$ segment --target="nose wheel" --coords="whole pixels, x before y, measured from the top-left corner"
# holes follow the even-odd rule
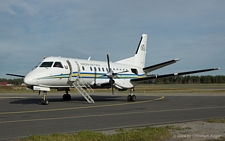
[[[47,95],[47,91],[43,91],[43,94],[42,99],[40,103],[42,105],[48,105],[49,103],[49,102],[46,97]],[[39,90],[39,94],[40,96],[40,92]]]

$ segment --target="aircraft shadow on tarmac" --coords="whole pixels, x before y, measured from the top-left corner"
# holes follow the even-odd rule
[[[127,102],[127,97],[125,96],[101,96],[93,95],[91,96],[95,102],[96,103],[113,102]],[[81,96],[75,97],[75,96],[69,101],[63,101],[63,99],[59,97],[49,97],[48,99],[50,103],[73,103],[84,104],[88,104],[88,102]],[[8,103],[13,104],[20,104],[24,105],[35,104],[40,104],[41,98],[21,98],[10,102]],[[143,97],[138,97],[137,101],[140,101],[153,100],[160,97],[154,96],[141,96]],[[165,99],[161,100],[159,101],[165,101],[163,100]]]
[[[95,102],[99,102],[114,101],[126,101],[126,97],[118,96],[97,96],[93,95],[91,96]],[[88,104],[88,102],[82,97],[74,97],[69,101],[63,101],[63,99],[59,97],[52,97],[48,98],[48,99],[50,103],[55,102],[59,102],[76,103],[81,103],[86,104],[84,103]],[[10,104],[21,104],[25,105],[30,104],[40,104],[41,98],[21,98],[10,102]]]

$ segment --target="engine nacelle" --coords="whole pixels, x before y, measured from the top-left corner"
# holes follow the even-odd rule
[[[119,89],[126,89],[133,88],[133,85],[129,82],[131,81],[126,80],[116,79],[114,85]]]

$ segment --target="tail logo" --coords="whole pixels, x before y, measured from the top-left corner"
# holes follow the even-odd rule
[[[145,51],[145,46],[146,45],[142,44],[141,49],[141,51]]]

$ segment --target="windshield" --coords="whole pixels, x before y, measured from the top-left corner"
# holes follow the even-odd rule
[[[53,63],[54,62],[44,62],[38,67],[51,67]]]
[[[54,66],[52,67],[63,68],[63,64],[62,66],[61,62],[55,62]]]

